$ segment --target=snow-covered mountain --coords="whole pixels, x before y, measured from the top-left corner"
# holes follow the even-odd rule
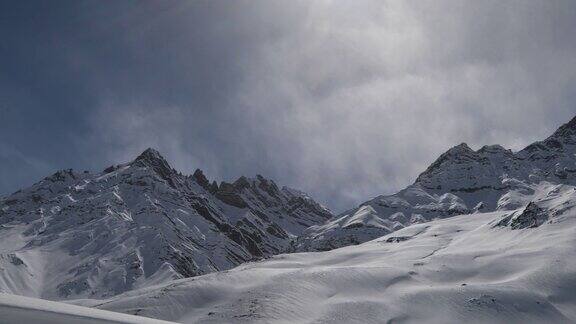
[[[509,191],[521,208],[493,212],[469,214],[413,225],[364,244],[322,252],[284,254],[259,262],[248,263],[231,270],[206,275],[130,292],[104,300],[80,300],[73,303],[88,306],[186,323],[576,323],[576,190],[575,186],[554,184],[544,181]]]
[[[332,216],[328,210],[301,192],[287,188],[280,188],[272,181],[259,176],[252,178],[241,177],[233,183],[210,183],[199,169],[190,177],[174,170],[156,150],[148,149],[130,163],[112,166],[97,174],[67,170],[60,171],[27,188],[0,200],[0,292],[57,300],[77,298],[103,298],[141,287],[232,268],[244,262],[271,256],[288,250],[296,236],[309,226],[323,223]]]
[[[395,194],[379,196],[362,204],[358,207],[348,211],[321,225],[315,225],[308,229],[299,239],[296,249],[300,251],[321,251],[364,242],[381,236],[409,225],[452,216],[483,211],[508,210],[523,207],[515,198],[514,193],[523,190],[530,192],[530,184],[546,181],[561,184],[576,184],[576,117],[568,123],[562,126],[552,135],[543,141],[537,142],[518,152],[513,152],[498,145],[485,146],[475,152],[464,143],[450,149],[443,154],[418,177],[415,183]]]
[[[176,172],[157,151],[149,149],[130,163],[112,166],[97,174],[65,170],[0,200],[0,292],[59,300],[79,305],[186,323],[274,322],[407,323],[420,322],[443,323],[565,323],[576,321],[576,117],[549,137],[516,153],[495,145],[473,150],[464,143],[445,152],[406,189],[393,195],[379,196],[337,217],[300,191],[280,187],[259,175],[254,178],[241,177],[233,183],[211,183],[199,169],[191,177]],[[0,311],[24,319],[20,308],[0,301]],[[59,304],[55,320],[76,311],[85,314],[85,309],[69,309]],[[49,306],[37,303],[41,313]],[[308,253],[277,254],[296,251]]]

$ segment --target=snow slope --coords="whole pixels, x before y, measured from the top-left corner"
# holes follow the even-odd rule
[[[412,224],[470,213],[512,209],[520,207],[509,200],[511,193],[520,190],[531,190],[530,185],[545,181],[562,184],[576,184],[576,117],[560,128],[544,141],[537,142],[516,153],[497,145],[485,146],[476,151],[463,143],[452,148],[443,154],[418,177],[415,183],[395,194],[379,196],[320,225],[313,225],[300,236],[295,250],[299,251],[321,251],[364,242],[376,238]]]
[[[413,225],[364,244],[327,251],[279,255],[265,261],[248,263],[231,270],[176,281],[172,283],[129,292],[106,300],[79,300],[75,303],[111,310],[188,323],[329,323],[549,323],[576,323],[576,193],[576,187],[541,182],[530,186],[534,193],[526,196],[524,191],[515,192],[515,199],[527,206],[512,210],[464,215]]]
[[[0,323],[7,323],[34,324],[38,323],[49,324],[61,324],[65,323],[86,324],[119,324],[123,323],[128,324],[168,324],[173,322],[162,321],[141,317],[77,306],[38,299],[6,294],[0,294]]]
[[[99,173],[60,171],[29,187],[0,200],[0,292],[57,300],[80,298],[103,298],[131,290],[173,280],[231,268],[247,261],[263,258],[289,250],[295,237],[309,226],[322,223],[331,216],[329,211],[304,194],[292,189],[280,188],[272,181],[259,176],[252,178],[241,177],[233,183],[211,184],[199,169],[191,176],[182,175],[173,169],[157,151],[148,149],[130,163],[110,167]]]

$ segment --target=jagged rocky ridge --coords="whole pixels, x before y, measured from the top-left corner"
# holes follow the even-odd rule
[[[156,150],[148,149],[130,163],[112,166],[97,174],[62,170],[25,189],[0,200],[0,272],[0,291],[48,299],[99,298],[112,296],[130,290],[185,277],[190,277],[230,268],[247,261],[260,259],[289,250],[295,237],[311,225],[321,224],[332,216],[328,210],[301,192],[287,188],[279,188],[274,182],[259,175],[254,178],[241,177],[233,183],[211,183],[199,169],[190,177],[174,170]]]
[[[544,140],[534,143],[519,152],[513,152],[498,145],[485,146],[476,151],[464,143],[454,147],[443,154],[419,176],[413,184],[395,194],[379,196],[339,215],[325,224],[312,226],[298,239],[296,251],[320,251],[365,242],[387,234],[409,225],[457,215],[498,210],[512,210],[526,206],[527,202],[517,198],[533,195],[533,185],[544,181],[556,184],[576,184],[576,117]]]

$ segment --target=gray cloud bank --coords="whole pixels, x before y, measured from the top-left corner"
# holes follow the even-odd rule
[[[8,72],[0,74],[0,192],[8,193],[62,167],[98,169],[108,164],[129,160],[148,146],[156,147],[184,173],[201,167],[209,177],[221,180],[259,173],[308,192],[338,212],[378,194],[392,192],[412,182],[441,152],[463,141],[475,147],[497,142],[515,150],[548,135],[560,124],[569,120],[576,112],[576,1],[321,1],[114,1],[73,1],[39,7],[8,1],[0,11],[0,56]]]

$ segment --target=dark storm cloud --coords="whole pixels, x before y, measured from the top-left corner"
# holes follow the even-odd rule
[[[212,178],[229,180],[241,175],[259,173],[308,192],[339,211],[379,193],[388,193],[408,184],[444,150],[465,140],[474,147],[497,142],[514,149],[545,136],[576,113],[576,37],[576,2],[564,1],[321,1],[75,1],[43,2],[3,1],[0,10],[0,139],[0,192],[10,192],[59,168],[96,169],[112,163],[129,160],[149,145],[157,148],[185,173],[199,166]]]

